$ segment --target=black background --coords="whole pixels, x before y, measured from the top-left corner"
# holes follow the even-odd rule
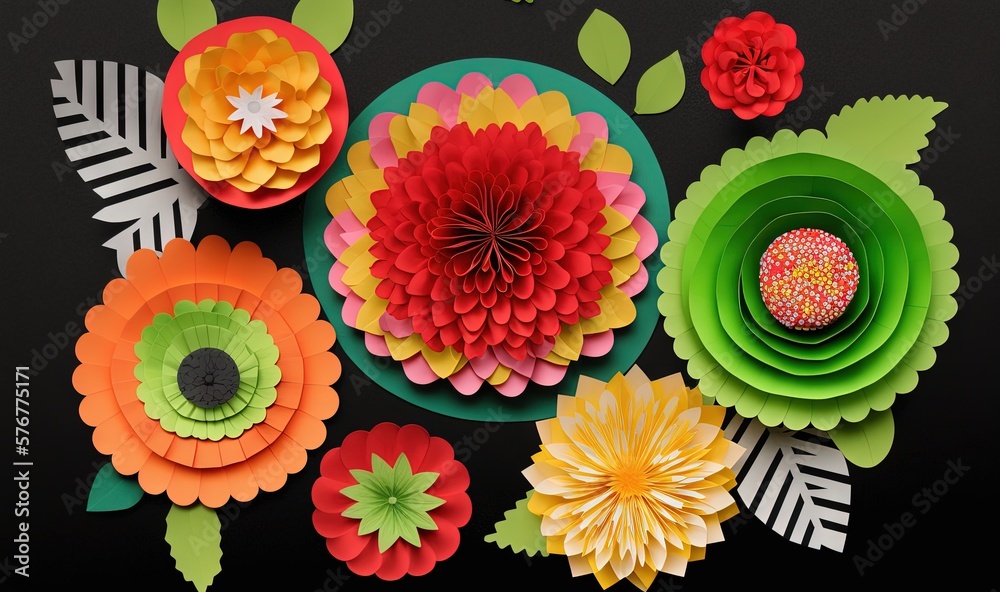
[[[859,98],[906,94],[930,95],[951,105],[936,118],[942,149],[927,148],[915,168],[945,207],[962,257],[956,267],[964,294],[948,340],[914,392],[899,396],[893,408],[897,437],[888,458],[874,469],[851,468],[852,506],[845,552],[811,550],[788,542],[754,519],[724,524],[727,541],[709,546],[706,560],[690,564],[686,578],[660,577],[651,589],[688,591],[749,588],[831,590],[935,589],[989,592],[1000,586],[996,558],[997,350],[996,284],[990,282],[998,246],[997,165],[998,149],[997,4],[991,1],[918,0],[790,1],[665,1],[537,0],[532,4],[498,0],[402,0],[403,9],[357,55],[333,54],[346,82],[352,117],[392,84],[424,68],[453,59],[486,56],[533,60],[580,77],[630,111],[638,78],[647,67],[677,49],[696,58],[686,64],[687,92],[679,105],[664,115],[634,117],[659,157],[673,207],[704,167],[757,134],[770,137],[778,126],[822,129],[828,117]],[[328,423],[328,440],[280,492],[260,495],[248,505],[230,505],[224,521],[222,571],[210,589],[215,592],[255,590],[469,590],[494,588],[601,590],[593,577],[572,578],[565,557],[527,558],[482,540],[530,486],[520,474],[539,444],[533,423],[508,423],[491,432],[481,423],[452,419],[412,406],[374,385],[355,390],[350,379],[361,374],[337,345],[345,373],[337,385],[342,408]],[[163,76],[176,53],[158,34],[154,1],[70,0],[26,43],[12,49],[8,37],[41,10],[37,0],[1,0],[0,115],[3,179],[0,201],[0,270],[3,286],[0,361],[8,373],[76,324],[116,273],[115,253],[100,246],[119,229],[91,219],[101,201],[73,172],[58,172],[65,159],[53,116],[49,83],[57,59],[97,59],[127,62]],[[457,553],[426,576],[393,583],[353,575],[329,554],[310,523],[310,490],[322,455],[355,429],[368,429],[382,420],[425,425],[431,433],[465,448],[474,512]],[[77,362],[70,343],[31,380],[30,579],[12,574],[15,528],[7,518],[0,546],[1,586],[6,589],[195,590],[176,570],[163,534],[169,502],[165,496],[147,496],[131,510],[107,514],[85,512],[86,484],[105,460],[90,444],[91,429],[81,422],[71,376]],[[696,48],[720,17],[763,9],[796,28],[805,58],[805,92],[780,117],[744,122],[712,106],[700,82]],[[242,210],[211,200],[200,212],[194,238],[220,233],[232,243],[253,239],[280,267],[303,264],[302,198],[264,212]],[[585,66],[576,51],[576,34],[595,7],[615,15],[629,31],[634,49],[629,69],[615,86],[607,84]],[[659,327],[639,363],[652,377],[685,370]],[[291,19],[293,0],[228,0],[220,21],[255,14]],[[916,522],[860,575],[856,561],[907,511]],[[949,461],[969,468],[936,503],[921,492],[945,477]],[[386,1],[358,0],[355,26],[365,26]],[[0,513],[13,513],[17,490],[6,468]],[[807,104],[815,86],[825,99]]]

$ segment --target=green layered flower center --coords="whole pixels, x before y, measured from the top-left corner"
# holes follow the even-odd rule
[[[208,299],[195,303],[187,300],[176,303],[173,314],[161,313],[154,316],[152,324],[146,327],[135,347],[135,352],[140,361],[135,367],[135,376],[141,381],[136,393],[147,416],[158,421],[163,429],[179,436],[216,441],[226,438],[235,438],[265,419],[267,408],[275,402],[281,373],[276,364],[279,351],[262,320],[252,320],[249,312],[226,303]]]

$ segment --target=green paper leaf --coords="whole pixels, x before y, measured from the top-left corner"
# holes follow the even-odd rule
[[[327,50],[332,53],[341,46],[349,34],[354,20],[354,0],[300,0],[293,11],[291,22],[309,33],[322,43]]]
[[[218,17],[214,6],[211,0],[159,0],[157,6],[157,19],[159,28],[164,38],[171,46],[180,51],[189,40],[198,34],[218,24]]]
[[[530,557],[540,552],[543,557],[548,555],[546,538],[541,532],[541,517],[531,512],[527,506],[535,490],[530,490],[525,498],[518,501],[513,509],[504,512],[504,520],[495,523],[495,532],[486,536],[484,541],[496,543],[500,548],[508,547],[517,554],[524,550]]]
[[[638,114],[655,114],[662,113],[676,106],[684,94],[686,85],[686,79],[682,63],[679,56],[679,52],[675,51],[667,57],[650,67],[641,77],[636,90],[636,105],[634,111]]]
[[[595,72],[611,84],[615,84],[624,72],[630,59],[631,49],[628,34],[622,25],[614,17],[596,8],[581,29],[578,38],[578,49],[585,63]]]
[[[894,425],[890,409],[881,412],[873,411],[863,420],[857,423],[851,423],[843,421],[835,428],[829,431],[829,435],[848,460],[858,466],[865,468],[873,467],[886,458],[891,447],[894,435]]]
[[[111,463],[107,463],[99,471],[94,481],[89,494],[87,504],[87,511],[94,512],[102,512],[124,510],[132,507],[143,497],[143,491],[137,480],[124,477],[116,471]]]
[[[221,524],[216,511],[201,504],[197,503],[186,507],[172,505],[166,517],[167,525],[165,539],[171,549],[170,554],[175,560],[177,570],[182,573],[186,581],[192,582],[199,592],[205,592],[217,574],[221,572]]]
[[[936,127],[932,118],[947,107],[946,103],[934,101],[931,97],[898,97],[888,96],[884,98],[875,97],[869,100],[861,99],[852,106],[845,106],[838,115],[832,115],[825,128],[830,139],[841,141],[855,148],[880,155],[884,160],[898,161],[908,165],[919,161],[918,151],[928,146],[927,134]]]

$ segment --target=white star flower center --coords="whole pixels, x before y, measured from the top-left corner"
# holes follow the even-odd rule
[[[245,133],[249,128],[257,138],[261,138],[265,128],[272,132],[276,131],[274,120],[288,117],[286,113],[274,107],[283,101],[277,97],[277,92],[267,96],[263,96],[263,86],[258,86],[252,93],[248,92],[243,88],[239,87],[239,97],[227,96],[227,99],[235,109],[228,119],[232,121],[242,121],[240,133]]]

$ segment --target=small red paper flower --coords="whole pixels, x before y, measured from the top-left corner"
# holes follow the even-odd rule
[[[730,109],[741,119],[749,120],[761,115],[772,116],[781,112],[787,103],[801,94],[803,84],[801,74],[804,64],[803,54],[796,48],[796,33],[788,25],[776,23],[772,15],[757,10],[744,18],[728,17],[717,23],[713,36],[706,41],[702,48],[702,56],[705,66],[701,75],[701,83],[708,91],[713,104],[722,109]]]
[[[313,523],[318,533],[326,538],[328,551],[358,575],[375,575],[384,580],[397,580],[408,574],[417,576],[429,573],[436,563],[452,556],[459,546],[459,528],[467,524],[471,517],[472,505],[468,495],[469,475],[465,466],[455,459],[453,447],[442,438],[430,436],[424,428],[412,424],[401,427],[385,421],[369,431],[358,430],[348,435],[340,447],[330,450],[321,461],[321,477],[313,484],[312,497],[315,507]]]

